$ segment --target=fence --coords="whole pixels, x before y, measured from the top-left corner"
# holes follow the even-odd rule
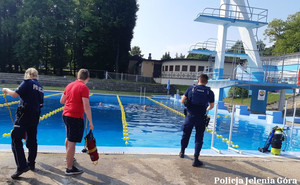
[[[151,77],[146,77],[139,75],[130,74],[124,73],[120,73],[110,72],[103,70],[89,70],[90,74],[90,75],[92,78],[105,79],[110,79],[124,81],[138,82],[155,83],[154,79]]]
[[[153,78],[151,77],[145,77],[140,75],[136,75],[123,73],[105,72],[105,79],[111,79],[124,81],[141,82],[153,83],[155,82]]]

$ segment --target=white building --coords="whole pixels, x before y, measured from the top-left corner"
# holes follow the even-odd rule
[[[187,85],[192,85],[196,82],[194,82],[201,73],[205,73],[209,75],[210,79],[212,77],[213,73],[213,71],[214,61],[209,60],[189,59],[170,59],[166,60],[162,60],[161,77],[160,79],[156,79],[156,81],[161,83],[162,84],[167,84],[169,79],[170,80],[170,84]],[[238,64],[233,61],[225,61],[224,68],[224,79],[228,78],[232,78],[234,72],[237,65]]]

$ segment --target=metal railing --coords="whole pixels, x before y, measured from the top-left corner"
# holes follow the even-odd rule
[[[130,74],[124,73],[120,73],[110,72],[103,70],[89,70],[90,74],[90,75],[92,78],[105,79],[109,79],[125,81],[137,82],[141,82],[154,83],[154,79],[151,77],[146,77],[139,75]]]
[[[223,73],[222,79],[236,80],[247,81],[256,81],[259,79],[265,82],[272,83],[278,83],[293,84],[297,84],[298,74],[298,72],[294,70],[292,71],[288,71],[288,70],[281,72],[283,71],[279,71],[272,69],[267,69],[265,68],[262,72],[261,70],[261,74],[257,74],[253,75],[253,72],[258,72],[260,68],[254,68],[238,66],[230,73]],[[196,74],[191,74],[187,73],[186,77],[195,77],[196,80],[200,73],[205,73],[208,75],[209,79],[214,79],[216,73],[212,72],[207,72],[203,71]],[[175,75],[170,74],[168,76],[172,77]]]
[[[106,72],[105,75],[105,79],[109,79],[125,81],[137,82],[141,82],[154,83],[154,79],[151,77],[146,77],[139,75],[137,75],[122,73]]]
[[[198,78],[198,72],[162,72],[161,77],[164,78],[182,79],[194,79]]]
[[[220,8],[205,8],[197,17],[204,15],[217,17],[221,17],[233,19],[250,21],[267,22],[268,13],[267,9],[258,8],[254,7],[237,5],[229,4],[222,4],[221,3]],[[247,10],[248,8],[249,12]]]
[[[236,41],[232,40],[226,40],[225,52],[230,52],[238,54],[241,53],[246,53],[246,51],[252,51],[254,50],[250,50],[248,46],[243,42],[239,40]],[[191,46],[190,47],[189,49],[190,51],[194,49],[199,49],[211,51],[216,51],[217,46],[218,42],[218,39],[216,38],[211,38],[206,41],[203,42],[199,42]]]
[[[217,44],[218,40],[215,38],[212,38],[208,39],[209,40],[203,42],[199,42],[195,44],[190,47],[190,50],[197,49],[203,49],[211,51],[215,51],[216,49]]]

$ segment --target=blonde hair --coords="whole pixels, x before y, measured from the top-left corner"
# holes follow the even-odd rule
[[[34,68],[29,68],[25,71],[24,78],[25,79],[38,79],[38,71]]]
[[[77,78],[81,80],[87,80],[85,79],[89,78],[89,71],[86,69],[80,69],[77,75]]]

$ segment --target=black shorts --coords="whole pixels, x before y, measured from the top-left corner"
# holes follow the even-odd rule
[[[63,118],[66,128],[67,133],[67,137],[68,141],[73,142],[81,143],[83,135],[84,131],[84,123],[83,119],[79,118],[75,118],[66,116],[63,116]]]

